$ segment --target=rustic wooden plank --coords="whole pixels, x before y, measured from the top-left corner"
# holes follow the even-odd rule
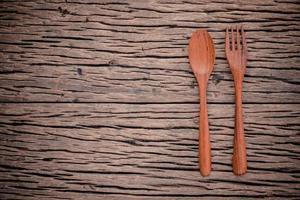
[[[198,171],[197,158],[198,104],[93,104],[68,103],[52,104],[9,103],[0,105],[1,110],[0,114],[1,148],[0,175],[1,193],[7,197],[24,198],[33,199],[38,197],[75,199],[82,198],[92,199],[109,195],[117,199],[153,197],[170,199],[188,197],[192,199],[203,196],[225,198],[243,197],[278,198],[299,198],[300,179],[299,174],[299,130],[300,108],[299,104],[269,104],[244,105],[245,113],[245,126],[248,151],[249,171],[245,176],[237,177],[232,174],[231,163],[234,117],[234,105],[209,104],[209,115],[211,132],[213,169],[211,176],[207,178],[201,177]]]
[[[238,199],[242,198],[299,199],[299,156],[300,105],[299,74],[299,24],[300,4],[296,1],[287,0],[247,1],[173,1],[63,0],[39,1],[0,1],[0,102],[8,102],[0,104],[0,199],[173,199]],[[197,88],[187,60],[187,40],[196,28],[208,28],[215,40],[217,55],[216,66],[208,89],[209,111],[213,157],[213,174],[204,179],[198,174],[197,157],[198,103]],[[249,173],[242,177],[233,176],[231,168],[233,129],[233,85],[230,72],[224,56],[224,29],[228,24],[245,23],[248,36],[250,58],[244,85],[245,121],[248,149]]]
[[[187,43],[192,31],[198,28],[208,28],[215,40],[217,57],[215,69],[208,90],[208,102],[233,103],[233,91],[231,74],[224,55],[224,28],[230,24],[242,22],[248,31],[249,53],[250,57],[244,85],[244,101],[248,103],[261,102],[265,103],[300,102],[299,78],[299,24],[299,5],[293,1],[255,1],[251,2],[235,1],[230,2],[208,1],[174,1],[170,2],[160,1],[128,1],[124,2],[112,1],[89,1],[85,2],[68,0],[51,2],[39,1],[17,2],[1,2],[0,17],[1,21],[0,26],[1,67],[0,74],[0,101],[7,102],[135,102],[143,103],[158,102],[198,102],[196,84],[187,59]]]

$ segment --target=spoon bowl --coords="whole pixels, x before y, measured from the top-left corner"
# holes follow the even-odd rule
[[[196,77],[197,78],[202,75],[206,75],[209,77],[213,69],[213,67],[215,60],[215,51],[213,41],[211,37],[207,31],[205,30],[201,30],[201,29],[194,32],[189,42],[189,58],[190,64],[194,73]]]

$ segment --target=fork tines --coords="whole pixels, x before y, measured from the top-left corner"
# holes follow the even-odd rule
[[[226,54],[227,58],[228,58],[234,54],[239,54],[242,60],[242,65],[246,65],[247,55],[247,48],[246,37],[243,26],[241,24],[240,28],[239,26],[226,28],[226,33],[225,46]],[[229,30],[230,28],[230,32]]]
[[[236,26],[234,31],[234,27],[231,26],[229,29],[227,26],[226,31],[226,43],[225,48],[228,49],[233,50],[242,49],[242,47],[247,48],[247,46],[245,34],[243,26],[241,25],[239,30],[239,26]],[[231,37],[231,41],[230,43],[230,39]],[[230,28],[230,33],[229,31]],[[231,36],[230,34],[231,31]]]

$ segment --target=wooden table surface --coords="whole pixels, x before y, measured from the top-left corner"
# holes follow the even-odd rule
[[[300,131],[300,89],[299,85],[300,71],[300,3],[296,0],[233,1],[217,0],[208,1],[156,0],[138,1],[104,0],[80,0],[4,1],[0,1],[0,140],[0,199],[116,199],[164,199],[226,199],[255,198],[278,199],[300,199]],[[208,87],[208,103],[212,148],[212,172],[209,177],[201,178],[198,168],[198,119],[199,101],[197,85],[188,62],[187,51],[188,39],[196,28],[207,28],[214,39],[217,59]],[[224,31],[227,26],[243,23],[248,35],[249,60],[244,83],[243,101],[249,170],[245,176],[237,177],[232,174],[231,162],[234,127],[234,92],[232,76],[224,54]]]

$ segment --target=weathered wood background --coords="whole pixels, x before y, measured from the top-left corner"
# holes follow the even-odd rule
[[[0,135],[0,199],[197,199],[201,197],[216,199],[264,198],[269,199],[300,199],[300,151],[299,147],[300,113],[300,90],[299,86],[300,70],[300,5],[298,0],[233,1],[217,0],[208,1],[154,0],[142,1],[86,0],[4,1],[0,1]],[[197,86],[187,58],[187,46],[190,35],[196,28],[208,28],[215,41],[217,59],[208,90],[209,116],[211,133],[213,170],[211,176],[204,178],[200,176],[198,169],[198,115],[199,103]],[[245,176],[237,177],[232,174],[231,162],[234,121],[234,93],[232,77],[224,55],[224,32],[225,26],[243,23],[247,31],[250,58],[244,84],[244,108],[249,170]]]

